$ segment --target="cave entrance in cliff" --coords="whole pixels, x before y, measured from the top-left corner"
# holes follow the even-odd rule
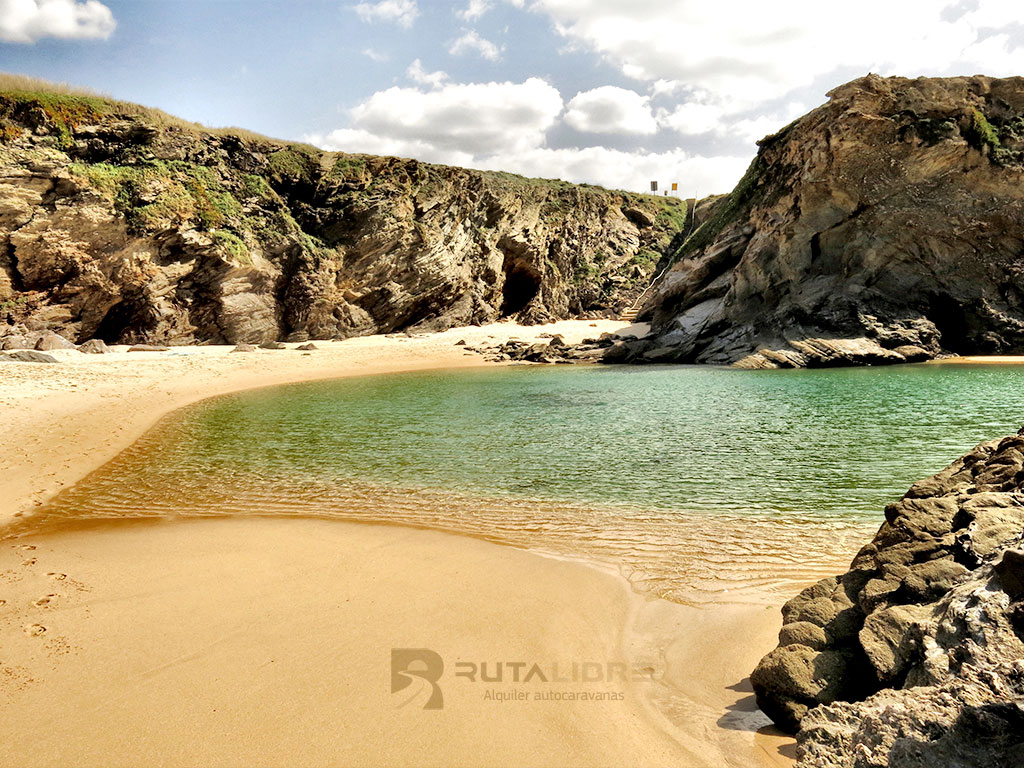
[[[502,303],[500,311],[502,316],[510,316],[522,311],[534,298],[539,293],[541,282],[541,275],[533,268],[527,264],[517,259],[506,259],[504,266],[505,279],[502,291]]]
[[[126,332],[138,329],[143,312],[141,308],[126,298],[110,308],[99,323],[93,336],[109,344],[124,343]]]
[[[933,294],[929,300],[929,309],[926,316],[936,327],[940,335],[940,343],[943,348],[956,354],[971,354],[968,344],[968,323],[965,310],[961,303],[947,294]]]

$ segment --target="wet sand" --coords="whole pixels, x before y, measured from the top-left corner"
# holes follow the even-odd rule
[[[617,574],[468,538],[424,530],[300,519],[232,519],[112,523],[4,542],[0,556],[0,715],[4,722],[0,764],[12,766],[285,765],[749,766],[786,764],[787,740],[755,734],[744,677],[778,627],[777,610],[734,606],[717,613],[637,597]],[[572,665],[622,663],[639,670],[640,681],[623,683],[619,674],[587,682],[513,682],[506,667],[503,682],[475,682],[454,675],[459,661],[496,663],[558,664],[570,681]],[[442,710],[425,710],[423,690],[390,693],[391,648],[432,649],[443,658]],[[610,700],[535,699],[576,693],[617,697]],[[487,698],[487,692],[528,696],[525,700]]]
[[[766,766],[791,764],[792,741],[763,728],[768,720],[756,711],[746,678],[760,656],[774,645],[783,595],[767,590],[690,607],[638,594],[620,574],[597,566],[438,531],[324,520],[233,516],[224,519],[96,522],[26,533],[0,542],[0,713],[5,725],[0,755],[2,765],[609,765]],[[453,344],[561,331],[571,340],[622,326],[579,323],[559,327],[463,329],[421,338],[360,339],[331,344],[307,357],[292,351],[229,356],[223,347],[73,360],[60,366],[6,365],[0,399],[10,419],[1,439],[0,521],[25,512],[114,456],[170,410],[206,397],[247,388],[307,379],[487,364]],[[597,664],[611,680],[551,684],[509,682],[475,683],[454,674],[461,662],[502,662],[562,666]],[[442,710],[422,709],[433,688],[414,674],[409,689],[390,692],[392,648],[434,649],[444,660]],[[642,679],[625,682],[606,665],[623,664]],[[484,698],[487,690],[526,699]]]
[[[301,353],[291,343],[288,350],[262,350],[252,353],[232,353],[229,346],[178,347],[164,353],[126,352],[127,347],[117,347],[114,355],[86,355],[73,350],[48,352],[59,359],[61,364],[0,363],[0,408],[5,426],[0,432],[0,527],[16,515],[29,513],[56,493],[116,456],[169,412],[207,398],[242,390],[303,381],[446,368],[494,366],[481,356],[455,345],[461,339],[474,346],[499,344],[511,338],[536,341],[540,333],[561,333],[569,344],[605,332],[646,333],[647,325],[628,326],[616,321],[567,321],[541,326],[521,326],[510,322],[409,337],[403,334],[355,338],[340,342],[316,342],[317,352]]]

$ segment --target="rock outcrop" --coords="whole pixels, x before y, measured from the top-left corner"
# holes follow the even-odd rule
[[[655,337],[633,349],[626,360],[637,361],[651,348],[673,349],[661,359],[760,368],[902,363],[949,354],[1021,353],[1024,347],[1024,79],[979,77],[940,79],[883,78],[871,75],[833,90],[827,103],[766,139],[744,178],[729,196],[704,201],[700,224],[674,252],[674,264],[652,292],[639,317],[652,320]]]
[[[751,677],[759,704],[781,727],[797,731],[800,768],[954,765],[991,766],[1008,765],[1007,756],[1024,754],[1024,465],[1024,435],[981,444],[940,473],[913,486],[902,499],[886,508],[883,526],[842,576],[826,579],[803,591],[785,606],[778,647],[763,658]]]
[[[53,330],[76,342],[177,344],[199,342],[244,343],[338,337],[406,329],[437,329],[514,317],[526,323],[580,316],[605,316],[623,309],[646,287],[660,259],[687,219],[684,201],[390,158],[322,152],[310,146],[280,143],[235,130],[209,131],[145,108],[87,96],[48,92],[0,91],[0,336]]]

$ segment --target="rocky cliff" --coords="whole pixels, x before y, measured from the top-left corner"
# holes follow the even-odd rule
[[[765,656],[751,676],[759,706],[781,726],[797,732],[799,768],[965,766],[1019,765],[1024,741],[1024,436],[983,443],[935,476],[913,485],[903,498],[885,509],[885,520],[874,539],[857,555],[846,574],[816,583],[785,605],[778,647]]]
[[[0,336],[54,330],[75,341],[96,338],[109,342],[260,342],[277,339],[333,338],[403,329],[434,329],[514,317],[526,322],[609,314],[625,307],[646,287],[657,263],[686,220],[686,205],[677,199],[625,194],[592,187],[431,165],[410,160],[322,152],[306,145],[288,145],[236,130],[211,131],[141,107],[78,94],[14,89],[0,92]]]
[[[833,90],[827,103],[760,143],[759,153],[742,181],[730,195],[707,203],[703,222],[674,253],[675,263],[648,300],[641,317],[652,319],[656,338],[632,346],[626,359],[736,364],[747,367],[789,367],[918,361],[946,353],[987,354],[1024,352],[1024,78],[911,79],[868,76]]]

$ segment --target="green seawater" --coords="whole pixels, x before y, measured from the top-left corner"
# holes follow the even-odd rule
[[[664,578],[684,552],[750,573],[757,570],[742,558],[757,560],[764,574],[786,557],[771,548],[786,538],[805,538],[807,547],[837,548],[845,559],[882,520],[882,510],[914,482],[936,472],[977,443],[1015,432],[1024,420],[1024,367],[934,365],[806,371],[751,371],[697,367],[523,367],[366,377],[256,390],[208,401],[173,415],[123,455],[56,499],[41,518],[141,516],[195,513],[326,515],[436,527],[569,554],[579,552],[626,564],[642,580]]]
[[[436,488],[488,495],[519,496],[675,510],[772,514],[877,514],[913,482],[939,470],[976,443],[1015,431],[1024,421],[1024,369],[1013,367],[908,366],[903,368],[751,372],[706,368],[533,368],[420,374],[323,382],[244,393],[202,405],[183,417],[175,443],[149,468],[173,481],[196,473],[253,472],[260,476],[372,481],[410,488]]]

